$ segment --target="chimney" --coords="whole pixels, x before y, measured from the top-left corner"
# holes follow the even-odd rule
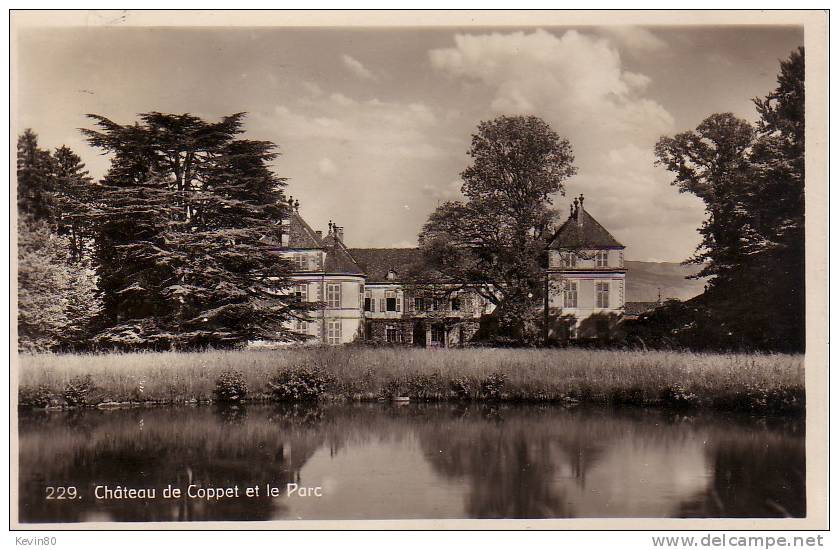
[[[583,209],[584,196],[581,194],[579,198],[579,206],[575,210],[576,220],[578,225],[582,226],[583,222],[583,217],[582,213]],[[577,201],[575,198],[575,205]]]
[[[299,200],[295,200],[294,207],[295,211],[298,212],[299,212],[300,203]]]
[[[322,230],[316,230],[315,232],[318,238],[321,239],[322,239],[323,235],[322,234]]]
[[[338,241],[343,242],[344,238],[344,227],[335,225],[334,228],[335,237]]]

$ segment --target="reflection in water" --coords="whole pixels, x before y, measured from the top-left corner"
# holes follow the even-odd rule
[[[214,408],[207,407],[22,414],[20,421],[20,515],[23,522],[236,520],[298,519],[654,517],[801,517],[805,515],[804,442],[803,419],[766,420],[720,415],[682,416],[657,411],[538,407],[361,404],[357,405]],[[245,487],[270,485],[284,489],[287,483],[322,487],[323,497],[261,496],[218,499],[161,498],[165,486]],[[95,486],[156,488],[154,500],[102,500],[94,498]],[[45,500],[46,486],[77,486],[83,499],[74,501]]]

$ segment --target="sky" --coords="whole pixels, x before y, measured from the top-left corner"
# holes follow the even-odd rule
[[[478,123],[505,114],[539,116],[572,145],[578,174],[565,182],[566,195],[553,198],[564,220],[572,197],[584,193],[586,209],[626,246],[626,259],[649,261],[683,261],[693,254],[704,215],[703,202],[672,187],[669,173],[654,164],[653,147],[659,138],[695,128],[707,115],[726,111],[753,122],[757,118],[751,99],[767,95],[775,86],[780,61],[804,42],[803,27],[734,26],[698,27],[583,27],[423,28],[30,28],[20,30],[14,79],[16,129],[33,128],[45,149],[68,145],[81,156],[94,178],[104,175],[109,159],[85,143],[78,129],[93,127],[84,114],[95,113],[127,125],[143,112],[191,113],[211,121],[236,112],[247,112],[244,138],[274,141],[281,155],[272,166],[277,175],[288,178],[287,192],[301,202],[300,212],[315,229],[325,229],[329,219],[342,226],[349,247],[415,247],[417,234],[430,213],[443,201],[461,199],[459,174],[469,165],[468,147]]]

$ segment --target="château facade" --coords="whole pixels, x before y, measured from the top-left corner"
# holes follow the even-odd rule
[[[426,347],[456,347],[468,345],[479,330],[482,318],[494,311],[494,305],[474,292],[462,290],[442,298],[424,295],[406,282],[405,277],[409,266],[421,260],[418,248],[348,248],[344,240],[344,228],[330,222],[326,234],[312,229],[300,214],[298,203],[283,222],[282,246],[279,252],[294,265],[291,291],[300,300],[317,304],[307,318],[293,321],[289,328],[311,343],[334,345],[360,341]],[[570,217],[560,227],[550,241],[546,277],[549,288],[549,309],[558,318],[552,331],[553,337],[572,338],[601,337],[614,330],[621,319],[624,303],[626,271],[623,266],[623,246],[584,209],[582,199],[576,200]]]

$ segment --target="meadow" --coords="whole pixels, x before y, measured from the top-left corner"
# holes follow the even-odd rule
[[[246,399],[261,400],[272,398],[271,379],[284,372],[318,373],[322,382],[317,392],[320,400],[371,400],[407,396],[413,401],[478,400],[579,403],[586,402],[619,405],[667,406],[788,412],[804,411],[804,355],[768,354],[720,354],[667,351],[635,351],[572,349],[445,349],[373,348],[348,346],[336,348],[306,348],[267,350],[85,354],[21,354],[18,385],[21,405],[43,406],[45,398],[51,406],[88,405],[119,402],[168,404],[214,401],[219,378],[232,371],[240,372],[239,383],[247,387]],[[82,401],[64,398],[85,379]]]

